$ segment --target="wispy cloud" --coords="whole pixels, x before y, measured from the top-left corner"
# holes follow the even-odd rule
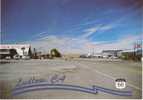
[[[63,53],[81,53],[88,52],[86,48],[85,49],[84,44],[85,44],[89,41],[85,39],[81,39],[66,37],[59,37],[52,35],[54,36],[48,36],[44,38],[43,38],[40,40],[31,41],[30,44],[31,44],[33,48],[37,48],[39,51],[48,52],[53,48],[57,48],[58,49]]]
[[[98,32],[96,31],[100,28],[98,27],[94,27],[86,29],[83,31],[85,32],[82,36],[82,38],[87,38],[96,32]]]
[[[36,40],[48,35],[46,31],[44,32],[42,32],[34,34],[31,38],[33,40],[35,40],[36,38]]]
[[[121,49],[122,50],[129,49],[133,49],[134,47],[134,43],[140,40],[142,39],[140,39],[141,35],[129,35],[131,36],[126,36],[118,39],[118,40],[111,42],[104,42],[104,41],[100,43],[101,42],[98,43],[94,42],[96,43],[92,42],[90,42],[92,43],[88,45],[92,45],[92,49],[93,47],[95,51],[100,52],[103,50],[116,50]]]
[[[90,52],[94,50],[96,52],[100,52],[103,50],[123,49],[133,49],[133,45],[136,41],[140,39],[141,35],[135,35],[125,36],[127,35],[123,34],[124,37],[117,37],[119,38],[115,41],[111,40],[112,41],[92,41],[88,38],[94,35],[102,34],[106,34],[106,32],[104,32],[118,27],[118,25],[123,24],[125,20],[129,17],[135,15],[131,13],[128,13],[124,15],[116,19],[118,20],[112,20],[111,22],[107,23],[102,22],[101,19],[97,19],[93,21],[88,21],[84,23],[82,23],[76,26],[71,28],[71,30],[65,30],[67,34],[68,32],[70,33],[77,32],[79,29],[81,34],[78,34],[78,36],[71,37],[67,35],[62,37],[63,36],[52,35],[48,35],[47,32],[43,32],[36,35],[36,38],[38,39],[30,41],[30,43],[32,46],[32,47],[44,52],[45,53],[49,52],[52,48],[56,48],[63,53],[86,53]],[[137,11],[136,9],[134,13],[138,12]],[[129,9],[127,10],[131,10],[133,9]],[[63,33],[65,33],[64,31]],[[118,34],[117,32],[116,34]]]
[[[93,35],[94,33],[95,35],[97,31],[100,32],[106,31],[111,29],[115,27],[116,26],[110,25],[99,25],[97,26],[85,29],[83,34],[82,37],[83,38],[87,38]]]
[[[92,21],[87,21],[84,23],[80,23],[82,24],[77,25],[77,27],[88,26],[88,25],[92,25],[94,26],[86,29],[84,29],[84,33],[83,33],[82,37],[87,38],[91,36],[97,32],[98,30],[98,34],[96,35],[100,34],[104,34],[106,30],[107,31],[110,30],[114,28],[116,28],[121,25],[122,27],[125,20],[126,21],[129,17],[134,16],[135,13],[138,13],[138,11],[139,10],[135,9],[137,5],[138,4],[134,4],[134,6],[127,9],[128,12],[130,12],[123,15],[124,16],[120,16],[115,20],[114,21],[112,20],[111,22],[107,23],[103,23],[102,21],[102,17]],[[113,10],[109,11],[108,13],[104,13],[108,16],[111,16],[109,15],[112,11]],[[132,11],[133,9],[134,11],[133,13],[129,11]]]
[[[122,50],[127,49],[133,49],[133,45],[136,41],[140,39],[141,35],[132,35],[124,37],[121,38],[116,41],[112,42],[102,41],[97,42],[88,40],[89,39],[83,38],[78,38],[64,37],[60,37],[52,35],[53,36],[48,36],[44,38],[42,38],[39,40],[30,41],[30,43],[34,49],[35,48],[45,53],[49,52],[52,48],[56,48],[63,53],[76,53],[80,54],[84,53],[88,53],[94,50],[94,52],[101,52],[103,50],[124,49]]]
[[[106,25],[102,27],[101,26],[100,30],[104,31],[112,29],[112,28],[116,26],[110,25]]]

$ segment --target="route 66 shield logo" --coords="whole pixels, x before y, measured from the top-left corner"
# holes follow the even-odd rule
[[[118,89],[124,89],[126,86],[126,80],[121,78],[120,79],[116,79],[115,82],[115,87]]]

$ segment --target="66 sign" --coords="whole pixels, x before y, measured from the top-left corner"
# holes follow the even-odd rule
[[[120,89],[124,89],[126,86],[126,80],[121,78],[120,79],[116,79],[115,82],[115,84],[116,88]]]

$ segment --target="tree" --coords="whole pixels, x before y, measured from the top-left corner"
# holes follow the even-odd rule
[[[17,51],[14,49],[10,49],[10,57],[13,58],[13,56],[17,54]]]
[[[32,53],[31,48],[30,46],[28,53],[29,56],[32,57]]]
[[[36,59],[37,57],[37,52],[36,48],[33,48],[32,58]]]
[[[56,49],[55,48],[51,50],[50,53],[52,57],[61,57],[61,53]]]

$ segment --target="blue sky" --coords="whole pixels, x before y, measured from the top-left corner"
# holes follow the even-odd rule
[[[80,50],[88,52],[93,47],[99,49],[121,49],[127,47],[131,48],[131,43],[132,43],[141,38],[141,34],[143,33],[141,29],[142,7],[143,3],[142,0],[2,0],[2,30],[1,28],[2,43],[29,43],[38,48],[44,48],[45,51],[48,48],[54,48],[53,44],[54,46],[62,51],[64,45],[66,47],[66,51],[81,52]],[[129,40],[133,40],[129,42],[128,46],[121,43],[118,41],[124,41]],[[119,44],[123,46],[119,48],[116,47],[112,48],[111,44],[115,45]],[[110,46],[110,48],[106,47]],[[97,46],[100,45],[100,47]],[[44,47],[47,46],[47,48]]]

